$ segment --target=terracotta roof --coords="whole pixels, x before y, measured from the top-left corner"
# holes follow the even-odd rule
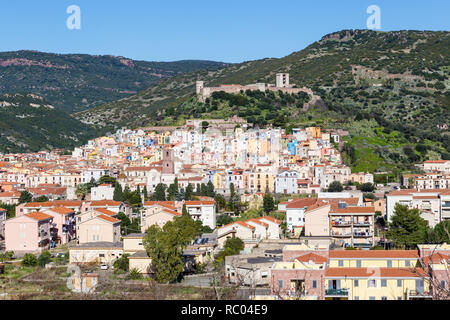
[[[97,201],[91,201],[91,206],[120,206],[122,202],[110,200],[99,200]]]
[[[375,207],[371,206],[365,207],[349,207],[343,208],[333,207],[333,205],[330,212],[333,213],[375,213]]]
[[[300,199],[292,201],[288,204],[286,205],[286,209],[298,209],[310,206],[316,202],[316,199],[308,198],[304,198],[306,199]]]
[[[423,163],[428,163],[433,164],[431,163],[438,164],[442,164],[448,162],[446,161],[450,161],[450,160],[428,160]]]
[[[214,201],[187,201],[185,202],[186,206],[190,206],[207,205],[212,205],[216,202]]]
[[[35,220],[40,221],[51,219],[53,219],[53,216],[45,214],[46,213],[38,212],[34,212],[24,215],[28,217],[29,217]]]
[[[40,207],[53,207],[57,206],[74,207],[78,207],[82,205],[82,201],[78,201],[60,200],[54,200],[56,201],[38,202],[31,202],[26,204],[25,207],[39,208]]]
[[[173,201],[145,201],[143,205],[148,207],[157,205],[174,210],[176,209],[175,202]]]
[[[106,209],[104,208],[98,208],[94,210],[96,211],[103,214],[108,216],[112,216],[117,215],[117,213]]]
[[[419,257],[417,250],[331,250],[329,254],[330,258],[338,259],[347,258],[359,258],[363,259],[370,258],[376,258],[403,259],[407,258],[412,259],[418,259]]]
[[[329,260],[325,257],[313,253],[309,253],[298,257],[294,259],[294,261],[296,260],[302,262],[307,262],[312,261],[316,264],[322,264],[327,262]]]
[[[268,226],[268,224],[258,220],[259,219],[251,219],[244,221],[247,223],[252,222],[263,226],[267,228]]]
[[[103,220],[114,223],[119,222],[121,221],[117,219],[109,216],[104,215],[100,215],[96,217],[102,219],[103,219]]]
[[[325,277],[329,278],[336,277],[351,277],[362,278],[375,277],[373,276],[384,278],[409,278],[414,277],[421,278],[424,276],[424,272],[422,269],[396,268],[339,268],[329,268],[325,270]]]
[[[280,223],[281,225],[281,221],[272,217],[268,216],[264,216],[259,218],[256,220],[261,220],[263,219],[269,221],[270,221],[279,225]]]
[[[75,210],[71,209],[64,207],[54,207],[47,210],[64,215],[65,214],[74,213],[74,211]]]

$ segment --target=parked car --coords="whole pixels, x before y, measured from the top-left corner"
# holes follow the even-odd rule
[[[60,252],[56,254],[56,257],[59,257],[64,258],[65,257],[65,253],[61,252]]]
[[[108,265],[104,264],[103,263],[100,267],[101,270],[108,270]]]

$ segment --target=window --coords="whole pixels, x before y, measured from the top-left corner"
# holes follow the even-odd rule
[[[317,288],[317,282],[318,281],[314,280],[312,282],[312,288]]]
[[[362,263],[360,262],[362,261],[358,260],[356,262],[357,267],[360,268],[361,268]]]
[[[344,261],[343,260],[339,260],[338,262],[338,266],[341,267],[345,266],[344,265]]]
[[[359,300],[359,296],[355,296],[353,300]]]
[[[397,282],[397,287],[402,287],[402,280],[398,279]]]
[[[408,267],[410,266],[410,260],[405,260],[405,266]]]
[[[103,253],[99,253],[99,257],[105,257],[105,254]]]
[[[383,300],[387,300],[387,298],[388,297],[384,296],[380,299]]]
[[[354,285],[355,287],[359,287],[359,280],[354,280]]]
[[[374,296],[370,296],[369,299],[370,300],[376,300]]]
[[[368,287],[376,287],[376,280],[368,280]]]
[[[402,300],[402,298],[403,297],[399,296],[398,295],[397,300]]]
[[[446,287],[446,281],[444,280],[443,279],[440,283],[442,289],[445,289]]]
[[[382,279],[381,282],[381,286],[383,287],[387,287],[387,280],[386,279]]]
[[[279,289],[283,288],[283,280],[278,280],[278,288],[281,288]]]
[[[392,260],[387,260],[387,266],[388,268],[392,268]]]

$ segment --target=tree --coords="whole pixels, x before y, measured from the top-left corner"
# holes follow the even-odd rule
[[[263,206],[264,210],[266,213],[267,214],[274,210],[274,200],[272,196],[272,195],[267,193],[267,194],[264,195],[263,202]]]
[[[221,226],[226,225],[233,222],[233,219],[229,216],[225,214],[222,214],[217,216],[216,224],[220,227]]]
[[[333,182],[329,185],[328,192],[341,192],[343,191],[343,187],[341,183],[339,181],[335,181]]]
[[[131,221],[123,212],[119,212],[117,216],[117,218],[121,221],[120,224],[120,228],[122,232],[123,235],[127,235],[133,232],[130,232],[129,227],[131,225]]]
[[[217,268],[220,264],[224,262],[226,256],[234,255],[239,254],[241,250],[243,250],[245,246],[243,242],[240,238],[236,237],[234,238],[230,238],[226,240],[223,250],[216,255],[214,263],[215,263],[216,267]]]
[[[147,201],[148,197],[148,192],[146,184],[143,189],[143,193],[144,201]]]
[[[148,255],[152,260],[152,266],[155,272],[156,280],[162,283],[168,283],[173,282],[179,278],[183,270],[183,265],[182,254],[183,250],[195,237],[197,227],[195,223],[189,216],[176,217],[173,221],[167,222],[162,229],[156,225],[151,226],[148,230],[143,242]]]
[[[188,201],[192,200],[192,197],[194,189],[193,188],[191,184],[189,183],[186,189],[185,194],[185,200]]]
[[[168,194],[168,200],[172,201],[175,200],[178,193],[178,178],[175,178],[175,180],[173,184],[171,184],[167,190]]]
[[[45,267],[45,265],[51,262],[51,255],[49,251],[44,251],[44,252],[40,254],[38,258],[37,263],[40,267]]]
[[[187,210],[186,204],[184,202],[182,209],[182,215],[185,216],[189,216],[189,214]]]
[[[448,219],[437,224],[434,228],[429,230],[427,236],[427,242],[430,243],[434,244],[449,243],[450,241],[450,222]]]
[[[5,251],[7,252],[0,253],[0,262],[4,263],[5,262],[11,260],[14,256],[14,252],[12,251]]]
[[[129,258],[128,260],[129,254],[123,254],[120,258],[116,259],[113,264],[114,268],[114,272],[117,273],[121,271],[128,272],[129,268]]]
[[[117,183],[115,178],[108,175],[104,175],[106,176],[103,176],[99,179],[98,184],[108,184],[115,185]]]
[[[358,185],[358,189],[362,191],[363,192],[373,192],[375,190],[375,186],[371,183],[365,183],[363,184],[359,186]]]
[[[210,181],[209,181],[206,186],[206,196],[213,198],[215,197],[215,195],[214,184]]]
[[[25,266],[31,267],[32,266],[36,266],[38,262],[38,260],[34,254],[28,253],[26,254],[25,254],[22,261],[22,265]]]
[[[31,202],[33,197],[31,193],[26,190],[24,191],[22,191],[20,196],[19,198],[19,202],[20,204],[25,203]]]
[[[216,194],[214,198],[217,206],[217,210],[220,210],[225,208],[226,206],[226,201],[224,197],[220,194]]]
[[[392,221],[389,225],[389,229],[386,235],[396,246],[404,248],[414,248],[418,244],[425,243],[428,230],[428,224],[424,219],[420,217],[420,211],[417,209],[410,209],[406,206],[397,204],[394,210],[394,214],[392,217]]]
[[[152,195],[151,198],[152,201],[166,201],[166,185],[162,183],[160,183],[156,186],[155,191]]]
[[[113,199],[114,201],[118,201],[120,202],[124,201],[123,194],[122,185],[121,187],[120,183],[116,183],[115,186],[114,190]]]
[[[35,202],[41,203],[46,202],[50,201],[49,200],[49,198],[47,196],[43,195],[35,199]]]

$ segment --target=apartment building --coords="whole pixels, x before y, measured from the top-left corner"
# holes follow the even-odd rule
[[[303,244],[301,245],[286,245],[283,249],[283,261],[274,263],[271,269],[271,289],[272,295],[287,299],[349,300],[400,300],[439,299],[442,286],[448,287],[450,278],[441,271],[448,270],[450,247],[446,244],[435,246],[440,249],[436,251],[427,250],[426,246],[418,246],[418,250],[330,250],[326,248],[314,247]],[[437,251],[442,259],[435,256]]]
[[[429,227],[433,227],[441,221],[450,219],[450,189],[428,189],[426,190],[408,189],[396,190],[386,195],[386,214],[389,221],[391,221],[395,208],[396,204],[405,205],[412,209],[418,209],[421,213],[421,217],[428,221]]]

